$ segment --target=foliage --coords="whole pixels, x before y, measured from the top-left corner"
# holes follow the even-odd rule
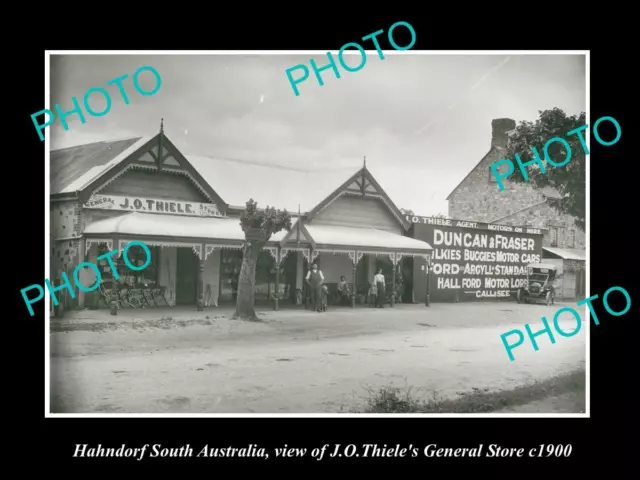
[[[586,211],[586,156],[580,140],[580,135],[584,136],[584,131],[567,136],[567,133],[585,125],[586,117],[584,111],[578,115],[568,116],[562,109],[555,108],[550,110],[539,111],[540,116],[535,122],[523,121],[516,127],[515,134],[510,140],[508,148],[508,158],[514,162],[515,170],[508,180],[518,183],[530,182],[535,188],[551,187],[556,190],[563,198],[549,199],[549,204],[559,212],[575,217],[577,226],[584,231]],[[546,142],[555,137],[565,139],[571,147],[571,159],[565,166],[555,167],[546,161],[543,148]],[[533,146],[545,163],[545,173],[535,163],[525,168],[529,179],[525,179],[515,159],[516,153],[524,164],[534,158]],[[556,163],[562,163],[567,154],[561,142],[555,142],[548,148],[548,157]]]
[[[370,387],[365,387],[368,392],[367,404],[363,407],[353,408],[352,413],[471,413],[494,412],[507,408],[512,408],[527,404],[534,401],[543,401],[551,397],[557,397],[561,395],[570,396],[575,400],[575,409],[584,412],[585,387],[586,377],[584,369],[578,369],[571,372],[559,375],[543,381],[537,381],[519,386],[512,390],[498,391],[491,392],[486,389],[481,390],[473,387],[471,391],[458,393],[459,398],[443,398],[435,390],[430,398],[425,398],[417,392],[414,395],[412,387],[401,388],[390,386],[374,389]]]
[[[258,209],[257,203],[251,198],[246,203],[246,207],[240,217],[240,223],[245,234],[251,230],[260,229],[264,234],[264,241],[267,242],[272,235],[284,229],[290,231],[292,223],[290,214],[285,209],[281,210],[268,206],[263,210]]]
[[[262,248],[272,235],[282,230],[291,231],[291,217],[286,209],[281,210],[268,206],[262,210],[258,209],[257,203],[252,199],[246,202],[246,207],[240,217],[241,226],[244,232],[246,241],[243,247],[243,255],[241,269],[239,277],[235,319],[246,319],[252,321],[258,321],[255,311],[254,306],[256,275],[256,267],[260,260],[260,253]],[[260,265],[263,266],[269,261],[269,268],[273,263],[265,255]]]

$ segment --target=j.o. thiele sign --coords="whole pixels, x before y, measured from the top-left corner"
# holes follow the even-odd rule
[[[447,227],[459,227],[483,230],[510,232],[518,233],[543,234],[544,230],[527,227],[516,227],[505,225],[494,224],[488,223],[449,219],[437,217],[430,217],[406,215],[406,220],[413,224],[436,225]]]
[[[539,229],[490,224],[429,217],[407,217],[414,225],[414,238],[428,242],[433,248],[431,263],[432,276],[430,286],[433,298],[467,300],[509,297],[525,284],[528,264],[541,262],[543,231]],[[418,298],[426,279],[423,271],[414,268],[414,290]]]
[[[148,213],[159,213],[194,216],[218,217],[222,216],[216,205],[207,203],[176,201],[143,197],[136,197],[109,195],[94,195],[84,204],[84,208],[147,212]]]

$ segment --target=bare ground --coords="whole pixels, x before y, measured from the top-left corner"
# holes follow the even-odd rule
[[[51,320],[51,412],[58,413],[330,413],[357,408],[366,401],[367,389],[411,386],[415,394],[430,397],[435,390],[441,398],[454,398],[465,392],[509,390],[534,381],[540,381],[584,366],[585,356],[584,328],[573,338],[556,337],[556,344],[538,336],[539,352],[525,344],[513,351],[517,361],[510,362],[500,340],[500,334],[528,323],[540,326],[540,316],[552,318],[557,306],[487,303],[479,304],[435,304],[430,307],[404,305],[391,309],[342,309],[319,314],[305,311],[260,312],[261,323],[230,320],[231,312],[215,309],[205,312],[142,310],[123,312],[115,318],[103,312],[85,311],[67,315],[65,321]],[[574,400],[552,400],[527,406],[532,412],[557,413],[559,409],[577,412]]]

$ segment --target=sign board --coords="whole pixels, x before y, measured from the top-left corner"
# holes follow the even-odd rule
[[[541,262],[543,235],[513,230],[509,232],[476,226],[458,226],[458,220],[437,219],[450,223],[440,225],[416,222],[414,226],[414,238],[428,242],[433,248],[430,288],[433,300],[470,300],[506,298],[516,293],[519,288],[525,285],[528,264]],[[421,285],[426,281],[424,272],[414,268],[414,290],[416,297],[420,296]]]
[[[483,230],[520,233],[539,234],[543,234],[546,232],[542,229],[533,228],[527,227],[515,227],[507,225],[492,224],[488,223],[458,220],[448,219],[437,217],[430,217],[406,215],[407,221],[413,224],[434,225],[449,227],[460,227]]]
[[[85,208],[96,209],[106,209],[115,210],[134,211],[150,213],[159,213],[192,216],[219,217],[222,216],[216,205],[208,203],[190,202],[161,199],[142,197],[107,195],[93,195],[84,205]]]

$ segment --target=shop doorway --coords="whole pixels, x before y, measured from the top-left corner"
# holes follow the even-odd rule
[[[177,248],[176,288],[176,305],[192,305],[196,303],[197,297],[197,286],[198,258],[194,253],[191,248]]]

